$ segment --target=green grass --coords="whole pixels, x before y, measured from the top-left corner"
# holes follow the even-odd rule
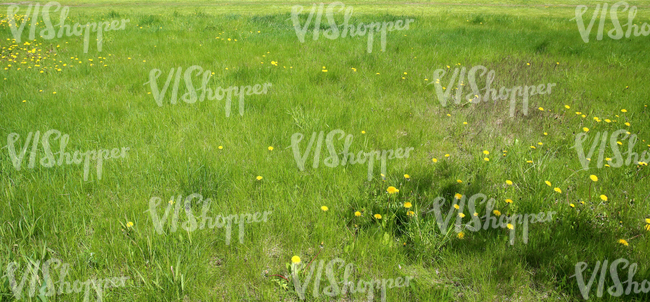
[[[574,17],[576,1],[500,1],[496,7],[492,1],[468,1],[454,5],[423,1],[413,4],[378,2],[345,3],[354,7],[353,24],[413,18],[410,30],[388,33],[386,51],[382,53],[376,39],[372,53],[366,53],[367,37],[312,40],[311,27],[304,44],[299,42],[290,19],[291,2],[162,1],[138,4],[114,1],[66,1],[71,7],[68,23],[129,19],[126,30],[106,32],[101,53],[92,40],[87,54],[83,53],[83,37],[41,38],[15,47],[6,21],[0,24],[0,147],[0,269],[0,301],[14,301],[5,270],[12,260],[22,264],[56,258],[71,265],[69,280],[130,276],[126,286],[105,291],[104,301],[299,301],[298,295],[262,273],[288,275],[286,265],[295,254],[305,261],[342,259],[356,266],[353,280],[415,276],[409,288],[387,290],[387,301],[573,301],[582,299],[574,275],[575,263],[586,261],[588,279],[597,260],[625,258],[640,265],[635,280],[650,279],[647,251],[650,245],[644,219],[650,217],[648,167],[631,166],[582,169],[574,145],[575,135],[589,127],[588,149],[596,132],[626,129],[640,137],[635,152],[647,151],[650,138],[647,37],[595,40],[596,24],[589,43],[582,42]],[[451,200],[456,192],[469,197],[480,192],[498,201],[496,206],[504,215],[556,211],[554,222],[530,224],[528,244],[523,244],[520,230],[513,246],[508,244],[508,230],[494,229],[466,232],[463,239],[440,233],[433,213],[425,214],[439,195]],[[531,96],[528,116],[524,116],[518,101],[516,117],[509,117],[507,101],[441,106],[431,82],[434,70],[482,65],[497,72],[493,87],[558,83],[550,95]],[[234,227],[230,245],[226,245],[224,228],[155,233],[148,200],[195,193],[214,200],[210,216],[271,211],[268,222],[247,224],[243,244],[238,243],[238,227]],[[89,181],[84,181],[82,165],[27,168],[27,157],[20,172],[12,165],[5,138],[18,132],[20,147],[29,133],[56,129],[70,136],[67,152],[129,147],[128,158],[105,160],[101,181],[91,166]],[[273,83],[267,95],[247,95],[244,116],[239,116],[235,97],[231,117],[225,117],[224,100],[169,104],[170,91],[159,108],[147,83],[151,69],[163,70],[157,84],[161,88],[171,68],[195,65],[214,72],[210,88]],[[376,164],[372,181],[367,181],[367,165],[327,167],[321,162],[328,154],[324,145],[319,168],[312,168],[313,154],[307,157],[305,172],[298,169],[291,146],[291,135],[303,132],[302,153],[313,132],[337,130],[353,135],[352,152],[414,147],[408,159],[389,160],[384,181]],[[632,1],[640,8],[634,23],[650,22],[648,1]],[[51,301],[83,300],[83,293],[50,297]],[[402,204],[411,201],[416,218],[408,217]],[[617,299],[645,301],[649,295],[631,295]],[[388,196],[385,189],[393,185],[401,192]],[[312,284],[307,288],[308,301],[327,301],[311,297]],[[366,293],[343,299],[361,301]],[[335,142],[337,153],[343,150],[343,140]],[[384,216],[380,222],[370,216],[377,212]],[[619,238],[629,240],[629,247],[618,243]],[[590,174],[598,175],[599,182],[589,180]],[[187,91],[181,78],[180,94]],[[616,300],[605,293],[603,301]],[[597,284],[589,294],[595,299]],[[590,20],[593,6],[584,17]],[[7,17],[2,5],[0,18]],[[28,24],[22,38],[27,41]],[[484,205],[476,209],[484,216]],[[329,286],[324,276],[321,287]]]

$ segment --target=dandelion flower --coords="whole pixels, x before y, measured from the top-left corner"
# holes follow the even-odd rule
[[[575,205],[572,203],[570,203],[570,206],[573,208],[575,208]]]
[[[416,214],[412,211],[408,211],[407,214],[407,216],[413,216]]]
[[[223,149],[223,146],[218,146],[218,149]]]
[[[461,233],[458,233],[457,237],[460,239],[463,239],[465,235],[464,232],[459,232]]]
[[[269,146],[268,149],[269,151],[273,151],[274,148],[271,146]]]
[[[328,207],[326,206],[322,206],[321,209],[323,211],[328,211]]]
[[[551,186],[552,186],[551,182],[549,181],[545,181],[546,185]]]
[[[432,158],[432,160],[435,164],[436,163],[439,161],[435,158]]]
[[[411,208],[412,206],[413,205],[409,202],[405,202],[404,205],[405,208]]]
[[[650,224],[650,218],[646,218],[645,221],[646,223]]]
[[[293,256],[291,259],[292,262],[296,264],[300,263],[301,261],[300,257],[296,256]]]
[[[507,228],[511,230],[515,227],[513,225],[509,223],[508,225],[507,223]]]
[[[457,199],[461,199],[463,195],[459,193],[456,193],[454,197]]]
[[[488,155],[489,155],[489,151],[485,150],[484,149],[483,154]]]
[[[585,127],[583,127],[583,131],[586,132],[590,131],[589,130],[589,128]]]
[[[405,173],[404,178],[409,179],[410,179],[410,175],[406,174]]]
[[[509,185],[513,185],[512,181],[510,180],[506,180],[506,184]]]
[[[461,218],[464,218],[465,216],[465,214],[464,213],[460,213],[457,215]]]
[[[650,231],[650,224],[647,224],[645,227],[646,232],[647,231]]]
[[[601,200],[606,201],[608,201],[608,197],[605,195],[600,195]]]
[[[569,105],[565,105],[566,110],[567,109],[570,109],[570,106]]]
[[[497,210],[493,210],[493,214],[496,216],[500,216],[501,214],[501,212]]]
[[[621,109],[621,112],[625,113],[628,111],[625,109]]]
[[[458,204],[454,204],[454,208],[457,209],[459,209],[459,205]]]
[[[510,203],[510,204],[514,202],[510,199],[506,199],[505,201],[506,203]]]
[[[126,227],[129,228],[133,226],[134,225],[133,222],[129,222],[131,221],[127,222]]]
[[[476,212],[472,215],[478,217],[479,214]]]
[[[557,187],[553,189],[555,190],[554,191],[558,193],[562,193],[561,189]]]
[[[631,125],[629,124],[631,123],[627,122],[624,124],[629,127]]]
[[[262,180],[263,177],[262,176],[258,176],[255,178],[259,181]]]
[[[390,194],[398,193],[399,191],[399,190],[392,186],[391,186],[387,188],[387,192]]]
[[[629,244],[626,240],[622,239],[619,239],[618,242],[619,243],[625,246],[629,246]]]
[[[487,158],[484,158],[484,161],[489,161],[489,158],[485,157]]]
[[[357,211],[353,214],[357,217],[361,216],[361,213],[358,211]]]
[[[462,183],[462,180],[458,179],[457,178],[457,183]]]
[[[445,157],[450,157],[450,154],[445,154]]]
[[[544,111],[544,108],[542,107],[537,108],[541,111]]]
[[[379,214],[376,214],[373,216],[377,219],[381,219],[383,217]]]
[[[595,182],[599,181],[598,180],[598,177],[595,175],[590,175],[590,179]]]

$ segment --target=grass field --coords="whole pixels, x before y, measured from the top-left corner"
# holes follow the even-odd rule
[[[543,1],[371,1],[344,3],[354,9],[350,24],[414,19],[407,30],[387,32],[385,51],[381,51],[379,32],[369,53],[367,36],[326,39],[322,32],[330,28],[323,13],[319,39],[313,40],[314,20],[300,43],[290,15],[294,5],[304,6],[299,22],[306,23],[311,1],[154,1],[61,1],[69,9],[66,24],[129,19],[124,28],[104,32],[100,52],[93,31],[85,54],[83,35],[45,38],[38,35],[46,27],[39,13],[35,40],[29,39],[32,20],[24,16],[29,3],[21,4],[15,20],[29,19],[18,43],[6,18],[10,5],[0,5],[0,235],[0,301],[18,301],[11,279],[26,280],[20,301],[84,301],[84,293],[37,294],[49,288],[44,274],[25,275],[27,265],[56,260],[69,265],[66,281],[128,277],[124,284],[91,292],[89,301],[301,301],[291,270],[304,282],[310,267],[337,259],[353,265],[351,281],[413,277],[409,285],[385,290],[385,301],[584,301],[575,275],[578,263],[587,262],[584,278],[587,284],[598,261],[624,259],[639,266],[634,281],[650,280],[650,168],[644,165],[642,153],[650,149],[648,36],[613,39],[606,35],[613,26],[608,12],[603,40],[597,40],[598,20],[585,44],[575,19],[576,5],[589,5],[584,24],[591,20],[597,2]],[[495,71],[493,88],[556,83],[549,94],[530,96],[527,116],[518,97],[514,116],[510,116],[510,101],[467,103],[465,87],[461,103],[440,104],[433,73],[440,68],[448,73],[439,81],[446,91],[461,86],[448,84],[455,68],[479,66]],[[243,104],[233,90],[229,116],[225,98],[190,101],[184,73],[194,65],[202,68],[212,89],[270,84],[263,93],[245,95]],[[555,211],[551,219],[528,225],[526,243],[521,225],[515,225],[513,245],[508,228],[469,229],[473,218],[483,223],[497,210],[502,217]],[[370,181],[368,164],[333,164],[332,152],[342,162],[346,135],[351,138],[350,153],[412,148],[401,158],[387,159],[384,176],[379,158],[375,162]],[[191,211],[198,221],[204,208],[210,217],[269,212],[266,219],[240,225],[193,228],[186,213]],[[368,293],[325,295],[321,291],[331,285],[324,268],[320,279],[313,275],[305,293],[305,301],[368,301]],[[610,275],[594,277],[588,300],[611,301],[650,301],[649,293],[611,295],[606,289],[617,284]],[[117,148],[120,152],[104,157],[100,175],[97,161],[88,153],[88,163],[54,164],[66,133],[68,153]],[[598,156],[624,162],[631,142],[621,135],[611,141],[624,155],[617,160],[609,136],[620,128],[639,137],[633,148],[641,162],[597,167]],[[586,171],[578,155],[599,144],[596,134],[608,131],[603,155],[596,146]],[[639,9],[633,24],[650,23],[650,1],[628,1]],[[493,209],[483,202],[468,210],[469,197],[480,193],[495,200]],[[153,69],[160,70],[155,89],[162,90],[169,76],[169,89],[158,100],[150,82]],[[447,199],[440,210],[450,223],[441,228],[435,214],[437,196]],[[202,86],[199,71],[189,72],[195,90]],[[209,209],[196,199],[185,199],[194,193],[212,201]],[[581,151],[575,148],[576,135],[587,133]],[[177,103],[172,104],[172,92],[179,67]],[[627,283],[628,268],[619,264],[618,276]],[[339,128],[330,151],[325,137]],[[598,282],[605,282],[603,298],[597,298]],[[343,280],[344,268],[334,269],[335,280]],[[45,147],[42,143],[48,130],[56,130]],[[619,11],[620,24],[627,24],[628,13]],[[304,136],[300,144],[291,144],[297,132]],[[485,76],[476,79],[480,90],[486,86]],[[315,132],[312,153],[304,153]],[[52,23],[59,23],[59,12],[51,12]],[[461,200],[466,205],[454,210],[452,202]],[[305,160],[301,170],[294,148]],[[343,22],[343,12],[334,14],[338,25]],[[51,280],[60,288],[59,270]],[[380,302],[381,290],[373,290],[374,300]],[[173,212],[181,210],[174,229]],[[25,152],[21,165],[13,158]],[[157,231],[156,219],[167,222]],[[171,213],[162,219],[168,205]]]

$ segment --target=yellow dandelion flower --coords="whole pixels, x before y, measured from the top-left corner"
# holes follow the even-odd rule
[[[458,179],[457,178],[457,183],[462,183],[462,180]]]
[[[647,231],[650,231],[650,224],[647,224],[645,227],[646,232]]]
[[[626,240],[622,239],[619,239],[618,242],[619,243],[625,246],[629,246],[629,244]]]
[[[541,111],[544,111],[544,108],[542,107],[537,108]]]
[[[506,180],[506,184],[509,185],[513,185],[513,182],[510,180]]]
[[[459,205],[458,204],[454,204],[454,208],[457,209],[459,209]]]
[[[510,199],[506,199],[505,202],[508,203],[512,203],[514,202]]]
[[[271,146],[269,146],[268,149],[269,151],[273,151],[274,148]]]
[[[328,211],[328,207],[326,206],[321,206],[321,210],[324,211]]]
[[[551,186],[552,186],[551,182],[549,181],[545,181],[546,185]]]
[[[484,149],[483,154],[488,155],[489,155],[489,151],[485,150]]]
[[[507,223],[507,228],[511,230],[515,228],[514,227],[513,225],[509,223],[508,225]]]
[[[590,175],[590,179],[595,182],[599,181],[598,180],[598,177],[595,175]]]
[[[589,128],[585,127],[583,127],[583,131],[586,132],[590,131],[589,130]]]
[[[413,216],[416,214],[412,211],[408,211],[407,214],[407,216]]]
[[[573,208],[575,208],[575,205],[572,203],[570,203],[570,206]]]
[[[261,176],[257,176],[256,178],[259,182],[260,179],[261,181],[263,177]]]
[[[629,124],[631,123],[628,122],[624,123],[624,124],[629,127],[631,125]]]
[[[605,195],[600,195],[601,200],[606,201],[608,201],[608,197]]]
[[[373,216],[377,219],[381,219],[383,217],[379,214],[376,214]]]
[[[296,264],[300,263],[301,261],[300,257],[296,256],[293,256],[291,259],[292,262]]]
[[[445,157],[450,157],[450,154],[445,154]]]
[[[465,235],[464,232],[461,232],[457,234],[457,235],[459,239],[463,239]]]
[[[553,189],[555,190],[554,191],[558,193],[562,193],[561,189],[557,187]]]
[[[604,120],[606,121],[604,122],[611,123],[611,120],[607,119]]]
[[[398,193],[399,191],[399,190],[392,186],[391,186],[387,188],[387,192],[390,194]]]
[[[463,195],[459,193],[456,193],[454,197],[457,199],[461,199]]]
[[[361,131],[362,135],[363,134],[367,133],[365,131]]]
[[[357,211],[353,214],[357,217],[361,216],[361,212]]]
[[[409,179],[410,179],[410,175],[406,174],[405,173],[404,178]]]
[[[126,227],[129,228],[133,226],[134,225],[133,222],[129,222],[131,221],[127,222]]]
[[[625,109],[621,109],[621,112],[625,113],[628,111]]]
[[[650,224],[650,218],[646,218],[645,221],[647,224]]]
[[[435,158],[432,158],[432,160],[435,164],[436,163],[439,161]]]
[[[473,216],[479,217],[477,216],[480,215],[476,212],[472,214],[474,215]]]
[[[493,214],[496,216],[500,216],[501,214],[501,212],[497,210],[493,210]]]
[[[218,146],[218,149],[223,149],[223,146]]]
[[[457,215],[461,218],[464,218],[465,216],[465,214],[461,213],[460,213]]]
[[[563,106],[567,109],[570,109],[570,106],[568,105]]]
[[[405,208],[411,208],[412,206],[413,205],[409,202],[405,202],[404,205]]]
[[[489,158],[485,157],[487,158],[484,158],[484,161],[489,161]]]

